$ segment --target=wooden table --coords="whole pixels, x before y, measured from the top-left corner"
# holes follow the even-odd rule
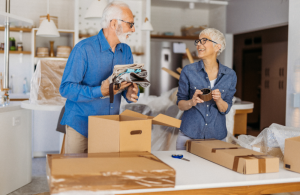
[[[281,166],[279,172],[275,173],[256,174],[250,175],[244,175],[233,171],[194,155],[185,151],[158,151],[152,153],[176,170],[176,184],[175,188],[162,188],[152,189],[132,190],[118,191],[98,192],[94,194],[104,194],[108,195],[113,194],[146,195],[167,195],[208,194],[267,194],[287,192],[300,191],[300,174],[285,170]],[[185,158],[189,159],[190,162],[178,159],[171,158],[171,154],[183,154]],[[83,195],[91,194],[86,192],[80,193]],[[64,193],[64,195],[69,194],[74,194],[72,193]]]

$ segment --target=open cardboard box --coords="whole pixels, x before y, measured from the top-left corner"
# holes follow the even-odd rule
[[[144,115],[130,110],[126,110],[119,115],[90,116],[89,117],[88,131],[89,135],[88,144],[88,153],[120,152],[131,151],[146,151],[151,152],[151,134],[152,124],[180,128],[181,120],[174,118],[161,114],[155,117]]]
[[[47,175],[50,192],[52,194],[56,194],[61,192],[74,191],[93,191],[120,190],[140,189],[159,188],[170,188],[175,186],[175,179],[176,173],[174,169],[149,152],[125,152],[121,153],[111,153],[81,154],[47,154]]]
[[[285,140],[284,159],[284,167],[285,169],[300,173],[300,152],[299,154],[300,146],[300,136],[296,137],[289,138]]]
[[[264,173],[279,172],[279,158],[266,155],[262,153],[251,150],[232,144],[218,140],[212,140],[206,139],[208,140],[188,140],[186,143],[186,150],[189,152],[206,159],[237,172],[244,174],[251,174]]]

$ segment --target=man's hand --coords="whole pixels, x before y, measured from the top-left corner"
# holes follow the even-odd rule
[[[128,87],[128,88],[127,92],[126,97],[128,100],[133,102],[137,102],[138,96],[137,97],[138,92],[138,88],[137,84],[133,83]]]
[[[101,92],[103,96],[109,96],[109,84],[110,84],[108,79],[106,80],[105,80],[101,86]],[[114,89],[114,93],[115,95],[118,91],[122,90],[127,87],[131,85],[131,83],[123,82],[122,81],[120,88],[117,90]]]
[[[203,94],[202,91],[197,89],[194,94],[191,100],[191,106],[196,106],[198,102],[199,103],[203,103],[204,101],[198,97],[199,94]]]
[[[216,89],[212,91],[212,97],[216,103],[221,100],[222,100],[220,91],[218,90],[220,89]]]

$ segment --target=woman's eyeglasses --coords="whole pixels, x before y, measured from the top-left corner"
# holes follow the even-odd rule
[[[219,44],[216,42],[206,38],[202,38],[202,39],[195,40],[194,45],[197,46],[200,41],[200,44],[204,45],[207,41],[214,42],[212,43]]]

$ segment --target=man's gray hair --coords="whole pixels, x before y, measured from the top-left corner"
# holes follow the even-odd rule
[[[220,55],[225,48],[226,47],[226,43],[225,38],[223,33],[218,30],[214,28],[208,28],[204,29],[204,30],[200,32],[199,36],[204,35],[209,35],[212,41],[214,41],[218,43],[219,44],[221,44],[221,48],[218,52],[217,55]],[[215,46],[215,43],[214,44]]]
[[[111,19],[122,19],[122,8],[129,8],[129,6],[125,3],[121,1],[114,1],[110,3],[104,8],[103,15],[100,22],[102,28],[106,28],[109,27]],[[120,23],[120,21],[117,22]]]

